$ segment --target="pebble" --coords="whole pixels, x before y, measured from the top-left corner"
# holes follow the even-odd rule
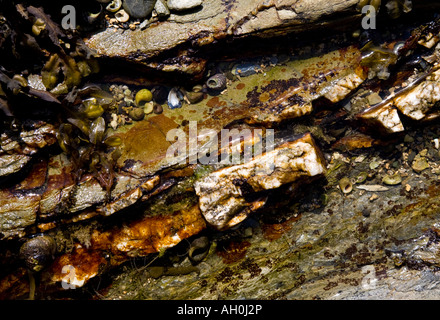
[[[404,138],[404,142],[406,143],[410,143],[414,142],[414,138],[407,134],[406,134]]]
[[[152,11],[154,7],[156,0],[124,0],[123,5],[124,10],[133,18],[136,19],[141,19],[147,17]]]
[[[194,8],[201,5],[203,1],[204,0],[168,0],[168,8],[173,11],[182,11]]]

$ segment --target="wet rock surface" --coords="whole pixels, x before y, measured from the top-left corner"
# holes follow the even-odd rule
[[[112,84],[79,84],[93,74],[100,80],[94,54],[79,40],[63,33],[41,8],[18,6],[10,9],[35,28],[45,24],[48,31],[31,38],[47,52],[39,66],[43,78],[28,90],[23,76],[1,74],[3,109],[10,128],[2,130],[1,147],[5,180],[0,189],[0,261],[5,263],[0,275],[0,297],[4,299],[27,298],[180,299],[324,299],[429,298],[438,292],[438,188],[440,133],[437,128],[439,21],[422,11],[396,23],[388,23],[389,31],[380,39],[373,39],[365,45],[348,32],[278,47],[247,57],[249,51],[216,57],[210,64],[199,48],[217,48],[218,40],[254,41],[336,24],[333,15],[338,12],[347,21],[357,21],[361,17],[356,10],[357,1],[335,1],[333,7],[318,1],[222,2],[205,0],[202,5],[183,13],[175,14],[155,25],[92,32],[85,42],[108,61],[140,62],[163,72],[176,71],[194,75],[191,83],[155,82],[151,79],[112,76]],[[176,145],[169,132],[200,142],[207,136],[219,136],[223,129],[251,130],[262,133],[275,129],[275,149],[235,165],[170,162],[168,150]],[[51,241],[36,241],[43,266],[29,278],[19,248],[29,248],[34,238]],[[40,120],[30,120],[15,98],[32,98],[42,107],[28,114],[31,119],[50,118],[49,124]],[[203,143],[182,157],[187,160],[203,151]],[[275,164],[269,171],[257,172],[272,156]],[[134,9],[154,1],[127,1]],[[234,139],[224,147],[214,157],[234,148]],[[42,249],[53,240],[56,244],[56,251]],[[248,138],[238,137],[239,144],[245,146]],[[195,54],[187,60],[181,60],[190,51]],[[28,120],[17,126],[13,119]]]
[[[227,2],[219,0],[205,0],[202,6],[194,8],[195,12],[191,12],[184,14],[171,14],[167,20],[156,22],[151,26],[144,29],[128,30],[109,28],[103,31],[92,35],[86,40],[86,44],[100,55],[106,57],[116,57],[143,64],[151,68],[171,72],[176,71],[193,75],[198,75],[205,70],[206,59],[204,54],[198,55],[197,50],[201,47],[214,44],[219,40],[253,35],[269,37],[279,34],[285,34],[288,28],[299,31],[308,29],[312,26],[318,26],[334,13],[347,12],[355,13],[356,0],[346,1],[335,0],[330,4],[326,1],[276,1],[267,3],[251,1],[237,1]],[[169,1],[170,8],[190,8],[189,4],[182,7],[182,3],[201,4],[201,1]],[[174,59],[158,61],[155,57],[168,51],[173,52]],[[180,3],[179,7],[173,3]]]
[[[365,150],[352,157],[340,157],[337,153],[333,154],[329,167],[328,183],[324,184],[325,203],[320,192],[314,193],[316,184],[303,190],[304,195],[274,216],[272,211],[252,216],[248,222],[242,225],[240,231],[216,240],[216,249],[197,265],[198,272],[171,277],[164,275],[156,279],[145,270],[128,267],[123,274],[119,275],[107,294],[109,299],[280,299],[433,299],[439,293],[437,248],[438,226],[438,176],[428,169],[423,175],[415,173],[405,161],[398,170],[404,177],[403,182],[382,192],[367,191],[354,187],[351,193],[343,194],[336,183],[338,177],[345,176],[355,179],[361,171],[372,172],[368,165],[373,158],[380,162],[380,167],[368,181],[368,185],[382,184],[379,179],[391,168],[394,160],[379,155],[384,150],[370,151]],[[173,264],[180,267],[190,265],[187,259]],[[414,146],[399,142],[399,150]],[[426,138],[425,134],[418,133],[417,137]],[[430,129],[425,129],[425,133],[429,136]],[[149,288],[141,288],[145,282]],[[185,288],[181,287],[180,283],[185,283]]]

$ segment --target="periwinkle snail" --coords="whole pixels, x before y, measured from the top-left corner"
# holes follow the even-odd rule
[[[56,251],[57,246],[55,240],[51,237],[47,235],[38,235],[26,241],[21,247],[19,251],[19,256],[23,261],[26,266],[28,272],[29,280],[29,300],[34,300],[35,296],[36,288],[36,284],[35,275],[45,268],[54,258]]]
[[[341,190],[344,194],[348,194],[349,193],[353,190],[353,186],[349,178],[345,177],[343,177],[339,182],[339,186]]]
[[[208,238],[209,237],[203,236],[196,239],[191,243],[190,248],[188,252],[188,255],[190,259],[193,263],[198,263],[202,261],[207,255],[209,251],[210,246],[210,242]]]
[[[53,258],[56,251],[56,245],[55,240],[51,237],[47,235],[39,235],[35,237],[28,240],[21,246],[19,254],[21,259],[23,260],[28,270],[35,272],[39,272],[51,262]]]
[[[226,88],[227,80],[225,75],[220,73],[219,73],[210,77],[206,82],[207,87],[212,90],[219,91],[221,91],[225,89]]]

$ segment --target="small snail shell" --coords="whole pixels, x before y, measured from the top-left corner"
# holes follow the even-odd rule
[[[27,267],[30,271],[37,272],[41,271],[53,258],[56,251],[56,245],[55,241],[52,237],[45,235],[40,235],[26,241],[21,247],[19,253],[20,257],[25,263]]]
[[[111,3],[106,6],[106,10],[110,12],[116,12],[121,9],[122,4],[122,0],[113,0]]]
[[[191,243],[188,255],[191,261],[197,263],[202,261],[207,255],[209,251],[210,245],[210,243],[208,237],[204,236],[201,237],[196,239]]]
[[[153,108],[153,112],[156,114],[161,114],[163,112],[163,108],[160,104],[156,103],[154,103]]]
[[[130,18],[130,17],[126,11],[122,9],[115,13],[115,17],[118,21],[122,23],[127,22]]]
[[[140,107],[149,102],[153,99],[153,95],[151,91],[147,89],[142,89],[138,91],[135,96],[135,102],[136,106]]]
[[[226,87],[227,80],[225,75],[220,73],[219,73],[210,77],[206,82],[207,87],[212,90],[220,91],[225,89]]]
[[[101,116],[104,112],[104,110],[102,106],[98,104],[92,104],[88,106],[85,111],[85,115],[90,119],[95,119]]]
[[[145,113],[143,109],[141,108],[133,108],[129,113],[129,117],[134,120],[136,121],[140,121],[144,119],[145,115]]]
[[[346,194],[350,193],[352,191],[353,187],[353,186],[349,178],[345,177],[339,181],[339,186],[342,192]]]
[[[200,91],[201,92],[185,92],[185,96],[189,103],[194,104],[195,104],[203,100],[204,96],[204,93]]]

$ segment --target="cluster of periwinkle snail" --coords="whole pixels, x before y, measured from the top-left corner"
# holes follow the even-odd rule
[[[168,18],[173,11],[179,13],[196,8],[202,5],[203,0],[188,0],[184,1],[174,0],[96,0],[100,6],[99,11],[95,13],[89,13],[87,19],[89,23],[92,23],[100,17],[104,12],[104,10],[111,14],[114,14],[115,19],[120,23],[124,23],[130,20],[130,18],[135,19],[144,19],[150,16],[155,19],[162,20]]]
[[[117,127],[112,122],[110,110],[121,109],[115,105],[115,101],[113,95],[97,86],[89,86],[76,92],[75,101],[70,104],[67,109],[69,115],[66,120],[60,125],[57,133],[58,143],[63,152],[68,154],[76,167],[78,180],[84,172],[92,173],[106,190],[110,191],[113,181],[113,170],[114,164],[120,156],[120,151],[118,147],[123,142],[118,135],[112,135],[112,131],[109,127]],[[204,97],[206,92],[220,92],[226,88],[227,80],[225,74],[219,73],[208,78],[205,85],[197,85],[190,91],[180,88],[172,88],[168,91],[166,101],[170,109],[180,108],[185,101],[191,104],[200,102]],[[153,93],[148,89],[144,88],[137,91],[131,106],[123,108],[121,112],[127,112],[127,116],[135,121],[143,120],[146,114],[162,112],[162,106],[153,101]]]
[[[191,104],[195,104],[203,100],[205,92],[212,93],[218,93],[226,89],[227,84],[227,80],[226,76],[222,73],[217,73],[207,79],[205,86],[197,85],[193,87],[192,91],[188,91],[182,88],[172,88],[169,92],[167,102],[170,109],[180,108],[182,106],[182,102],[185,101]]]

